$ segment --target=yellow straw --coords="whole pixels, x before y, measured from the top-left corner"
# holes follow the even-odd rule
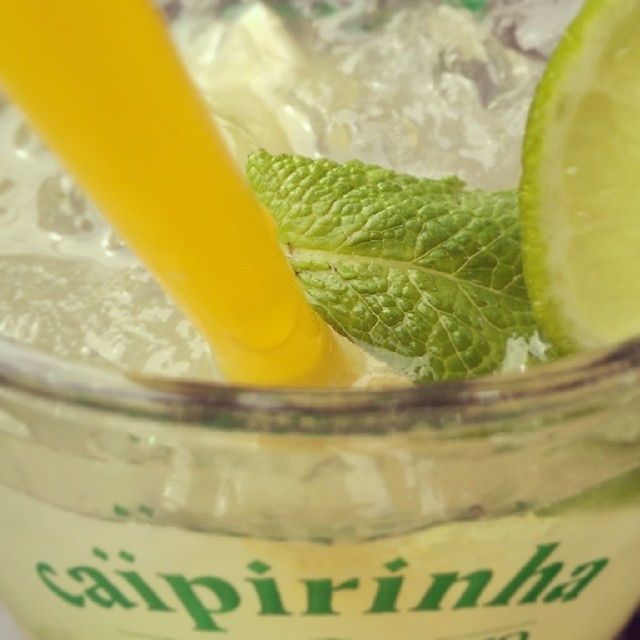
[[[327,326],[310,307],[280,249],[269,214],[262,211],[231,160],[205,106],[188,79],[159,14],[147,0],[0,0],[0,81],[123,236],[210,340],[224,373],[234,382],[281,385],[319,385],[348,383],[354,372]]]

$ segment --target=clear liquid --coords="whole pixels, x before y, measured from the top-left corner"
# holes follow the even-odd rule
[[[510,16],[508,7],[481,19],[466,9],[427,1],[395,3],[393,12],[370,1],[328,4],[320,11],[317,3],[301,2],[241,5],[200,1],[168,4],[176,14],[171,24],[187,65],[225,133],[239,163],[255,148],[342,160],[356,158],[417,175],[437,177],[454,173],[473,185],[488,188],[509,187],[517,183],[521,139],[526,112],[536,80],[541,72],[544,43],[536,42],[537,27],[525,28],[535,10],[525,8],[523,16]],[[58,357],[154,374],[207,379],[217,378],[215,363],[207,344],[64,172],[56,158],[46,150],[14,107],[0,98],[0,335],[44,350]],[[386,384],[388,375],[372,361],[372,372],[359,384]],[[510,42],[503,33],[509,20],[528,33]]]
[[[34,485],[52,494],[36,498],[3,485],[0,489],[0,519],[13,525],[0,528],[0,595],[39,640],[206,637],[159,573],[221,577],[240,590],[243,605],[214,618],[227,633],[211,632],[210,637],[276,640],[359,640],[473,638],[484,640],[601,640],[611,637],[636,604],[640,568],[636,551],[639,514],[637,504],[558,517],[525,513],[501,518],[448,524],[410,533],[395,519],[398,530],[367,543],[367,518],[407,499],[400,480],[381,484],[366,463],[357,468],[363,476],[348,483],[349,495],[338,482],[344,465],[317,465],[320,472],[338,476],[311,506],[311,516],[299,519],[290,513],[264,520],[263,527],[285,527],[293,542],[271,541],[266,533],[199,533],[193,523],[204,514],[179,509],[188,497],[202,505],[212,494],[210,478],[191,494],[189,462],[177,454],[171,480],[164,484],[152,473],[159,461],[149,460],[150,469],[133,460],[131,476],[117,463],[125,458],[116,439],[101,431],[86,465],[86,484],[68,459],[47,465],[30,450],[19,475],[29,485],[28,460],[33,460]],[[355,157],[419,175],[457,174],[475,185],[489,188],[515,185],[524,116],[550,35],[547,28],[537,40],[508,1],[493,3],[503,11],[480,24],[469,12],[424,1],[380,22],[372,19],[374,2],[345,3],[346,10],[307,21],[311,4],[299,1],[298,17],[286,23],[260,6],[206,24],[184,12],[173,25],[190,68],[225,130],[239,162],[254,147],[344,159]],[[216,368],[206,344],[37,141],[13,106],[0,105],[0,334],[65,358],[151,373],[210,379]],[[498,609],[484,606],[542,544],[560,544],[552,560],[564,564],[559,583],[581,564],[606,556],[611,562],[575,602],[525,605]],[[414,612],[433,572],[463,574],[488,568],[495,573],[477,607],[454,609],[462,591],[450,592],[441,612]],[[335,596],[340,616],[308,617],[300,580],[330,576],[336,583],[358,576],[364,587]],[[359,526],[334,544],[302,542],[298,531],[334,523],[325,510],[350,497],[364,513]],[[261,616],[248,565],[258,559],[269,562],[291,616]],[[98,604],[85,594],[94,583],[79,584],[67,572],[77,566],[93,567],[136,607]],[[368,616],[377,577],[407,576],[397,615]],[[124,503],[134,516],[88,512],[99,503],[88,482],[99,481],[94,458],[104,446],[112,457],[101,507]],[[170,612],[152,612],[116,571],[134,570],[174,609]],[[273,491],[274,483],[262,483],[236,521],[246,527],[269,496],[285,506],[286,484]],[[55,569],[59,586],[85,598],[82,610],[64,601],[41,580],[35,568],[43,562]],[[453,488],[447,504],[463,498],[470,474],[465,460],[445,473]],[[548,484],[572,495],[586,484],[575,471],[560,483],[549,474]],[[421,460],[398,456],[398,468],[431,469],[432,450]],[[556,6],[537,1],[521,3],[527,18]],[[514,497],[504,474],[494,477],[496,495]],[[410,565],[396,574],[385,565],[401,556]],[[159,488],[164,492],[152,511],[147,503]],[[511,478],[522,479],[525,451]],[[215,596],[202,589],[198,595],[216,608]],[[538,468],[532,475],[536,495],[542,493]],[[589,473],[595,478],[594,455],[588,450]],[[609,449],[601,464],[616,462]],[[261,449],[261,459],[267,465],[271,454]],[[633,449],[619,451],[635,461]],[[271,55],[254,55],[265,46]],[[451,480],[458,468],[459,488]]]

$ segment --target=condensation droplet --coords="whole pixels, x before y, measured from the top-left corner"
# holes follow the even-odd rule
[[[125,243],[115,231],[111,230],[107,236],[103,241],[103,246],[106,251],[111,254],[121,254],[126,255],[130,254],[129,249]]]
[[[45,153],[46,149],[41,140],[33,130],[26,122],[22,122],[17,128],[13,140],[18,157],[27,158]]]
[[[16,182],[8,178],[0,178],[0,224],[5,224],[10,216],[10,208],[7,196],[14,187]]]
[[[37,201],[39,226],[48,231],[64,235],[76,235],[91,232],[95,226],[87,214],[87,205],[86,201],[79,191],[71,182],[67,176],[59,175],[47,179],[43,182],[38,191]]]

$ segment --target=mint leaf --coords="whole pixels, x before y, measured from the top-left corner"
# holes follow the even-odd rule
[[[325,159],[316,160],[290,155],[272,156],[262,150],[248,158],[247,178],[260,199],[276,218],[282,244],[312,304],[335,329],[357,343],[374,347],[374,353],[398,365],[415,381],[447,380],[481,375],[501,369],[509,339],[533,337],[537,329],[522,276],[516,192],[488,193],[465,189],[464,183],[455,178],[436,180],[419,179],[355,161],[341,165]]]

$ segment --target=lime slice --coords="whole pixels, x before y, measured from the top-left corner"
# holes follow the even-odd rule
[[[531,109],[524,145],[524,169],[520,196],[522,213],[524,266],[527,285],[539,321],[561,352],[613,343],[640,334],[640,2],[636,0],[588,0],[556,50],[540,84]]]

